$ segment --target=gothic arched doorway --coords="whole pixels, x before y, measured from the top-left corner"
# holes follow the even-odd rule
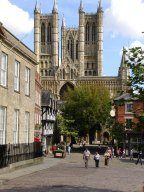
[[[69,90],[67,89],[74,89],[74,85],[72,85],[72,84],[68,82],[62,86],[60,90],[60,100],[63,100],[64,98],[65,93]]]

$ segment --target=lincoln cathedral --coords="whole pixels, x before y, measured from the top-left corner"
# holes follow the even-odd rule
[[[64,16],[61,22],[59,22],[59,13],[57,4],[56,0],[54,0],[53,8],[51,13],[46,14],[42,14],[41,10],[37,1],[34,12],[34,46],[35,52],[37,56],[37,60],[39,63],[39,70],[41,74],[42,80],[42,85],[44,90],[49,90],[61,100],[65,91],[68,87],[73,88],[78,85],[99,85],[103,84],[108,88],[112,97],[117,95],[120,92],[126,89],[125,85],[125,81],[127,78],[127,67],[125,63],[125,58],[123,54],[118,72],[118,76],[103,76],[103,14],[104,14],[102,6],[101,0],[96,3],[96,13],[89,13],[85,12],[84,7],[82,0],[80,1],[79,10],[79,26],[76,28],[67,28]],[[61,25],[61,33],[59,30],[59,25]],[[59,40],[61,35],[61,42]]]

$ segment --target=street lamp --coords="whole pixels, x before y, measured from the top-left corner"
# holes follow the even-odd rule
[[[115,117],[115,110],[113,106],[110,112],[110,116],[112,117]]]
[[[112,108],[110,112],[110,116],[114,119],[116,115],[116,112],[114,106],[112,106]],[[116,142],[116,140],[114,139],[112,139],[113,144],[117,143]]]

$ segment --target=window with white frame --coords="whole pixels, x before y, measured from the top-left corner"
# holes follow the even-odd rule
[[[0,85],[5,86],[7,86],[7,64],[8,58],[7,53],[6,55],[3,51],[1,57],[0,72]]]
[[[14,73],[14,89],[15,91],[19,91],[19,85],[20,81],[19,83],[20,79],[19,72],[20,67],[20,63],[19,62],[15,60],[15,64]]]
[[[15,109],[14,112],[14,121],[13,134],[13,144],[18,144],[18,140],[19,126],[19,110]]]
[[[25,122],[24,135],[24,142],[28,144],[29,142],[29,135],[30,121],[30,113],[29,112],[25,112]]]
[[[4,107],[0,106],[0,142],[1,146],[3,144],[5,144],[5,138],[6,130],[5,132],[6,128],[6,107]]]
[[[30,69],[26,67],[25,70],[25,95],[28,95],[29,97],[30,93]]]
[[[133,103],[131,102],[129,102],[125,104],[125,112],[130,113],[132,113],[133,109]]]
[[[125,125],[126,129],[132,129],[132,121],[133,123],[132,118],[126,118],[125,121]]]

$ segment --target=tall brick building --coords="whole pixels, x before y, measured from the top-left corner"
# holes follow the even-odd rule
[[[139,123],[141,120],[141,123],[144,123],[144,102],[132,97],[127,93],[124,94],[116,98],[115,99],[115,105],[116,115],[115,117],[117,122],[121,124],[125,127],[126,139],[130,148],[141,143],[144,143],[144,135],[142,135],[142,131],[136,133],[134,130],[136,125],[135,124]],[[142,124],[139,126],[143,126]]]

